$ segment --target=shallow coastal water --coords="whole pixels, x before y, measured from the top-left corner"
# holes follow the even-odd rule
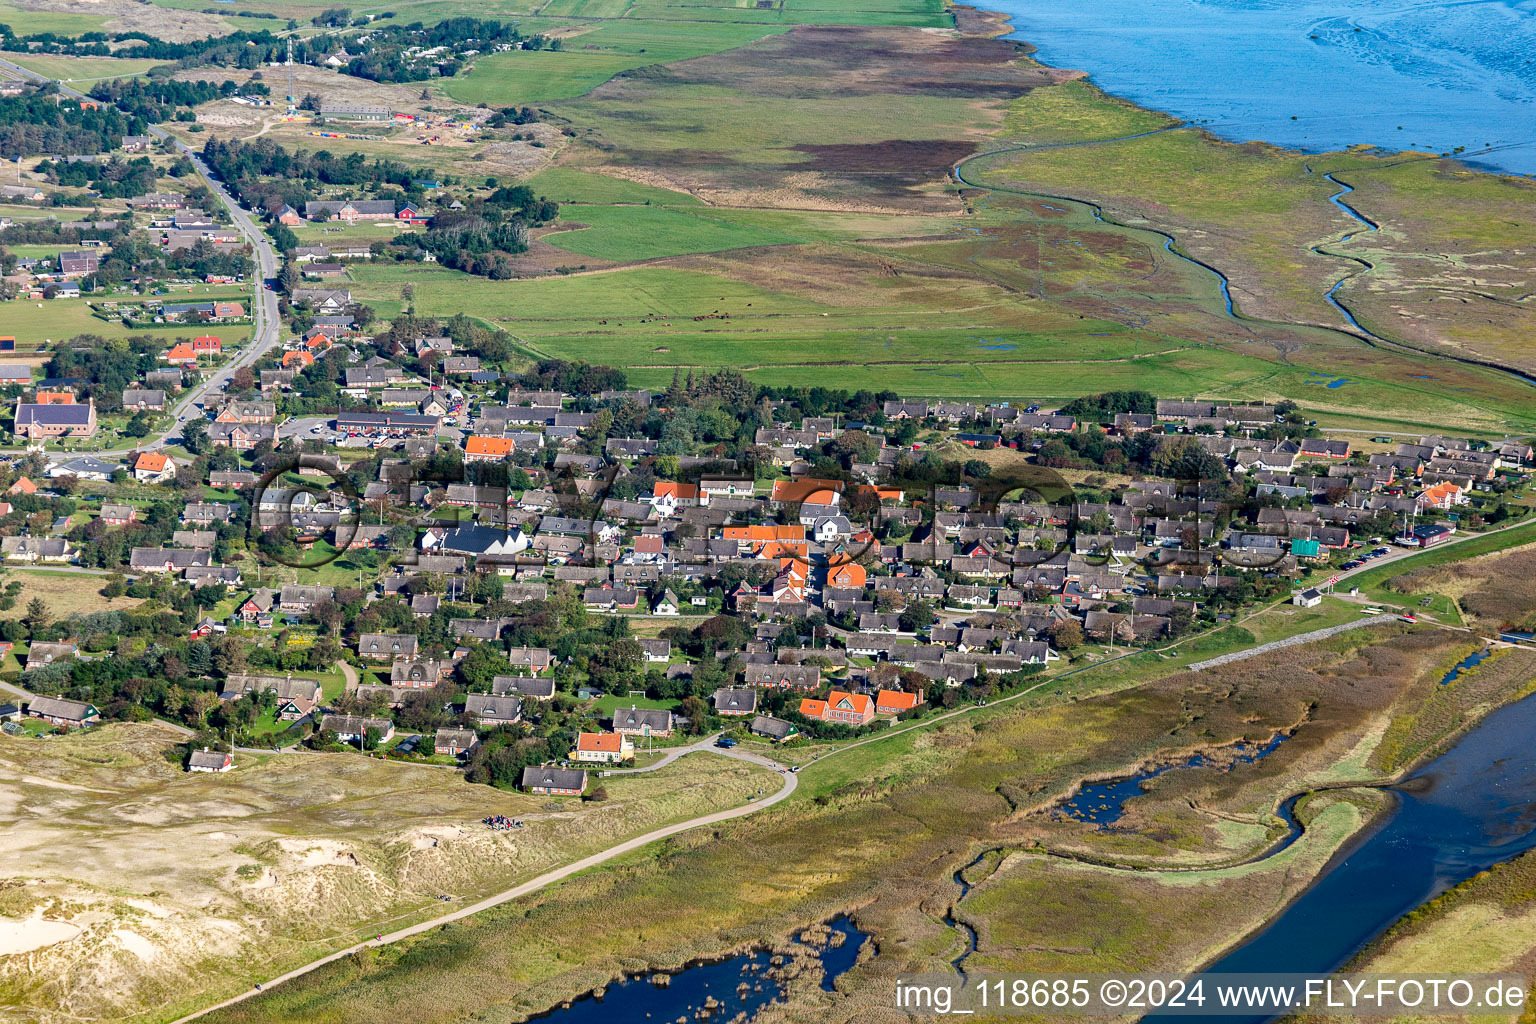
[[[1397,804],[1376,826],[1356,838],[1332,866],[1269,924],[1207,969],[1212,973],[1325,972],[1336,969],[1405,914],[1469,877],[1536,847],[1536,749],[1528,740],[1536,724],[1536,697],[1529,697],[1493,712],[1442,755],[1415,771],[1396,792]],[[1258,1024],[1267,1017],[1223,1019]]]
[[[1105,91],[1200,124],[1231,140],[1260,140],[1309,151],[1333,150],[1356,144],[1442,153],[1465,147],[1477,165],[1536,175],[1536,0],[1476,0],[1416,3],[1352,0],[1331,4],[1295,0],[1102,0],[1048,4],[990,0],[981,5],[1011,15],[1016,37],[1034,44],[1043,63],[1087,71]]]

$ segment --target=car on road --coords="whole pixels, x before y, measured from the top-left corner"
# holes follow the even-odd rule
[[[728,737],[720,737],[716,742],[716,746],[721,748],[728,749],[737,745],[737,741]]]

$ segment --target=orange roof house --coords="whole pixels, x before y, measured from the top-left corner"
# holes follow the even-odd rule
[[[498,461],[506,458],[514,451],[515,443],[512,439],[475,435],[470,435],[465,442],[465,459],[471,461]]]
[[[633,756],[633,743],[627,735],[616,733],[603,733],[579,732],[575,756],[578,761],[615,763],[625,760]]]
[[[295,365],[302,367],[310,366],[315,362],[315,358],[310,352],[303,350],[294,350],[284,354],[282,361],[283,368],[289,368]]]
[[[618,752],[621,748],[622,736],[616,733],[600,733],[580,732],[578,740],[578,749],[586,751]]]
[[[808,541],[772,541],[764,543],[756,549],[756,557],[764,559],[778,558],[784,560],[808,558]]]
[[[875,703],[869,696],[832,689],[825,700],[805,699],[801,705],[801,714],[807,717],[846,724],[863,725],[871,721],[875,713]]]
[[[803,503],[818,491],[842,492],[846,485],[840,481],[808,477],[804,477],[797,480],[775,480],[769,498],[771,502],[792,504]]]
[[[157,452],[146,452],[139,455],[134,465],[134,472],[135,478],[141,481],[160,482],[175,476],[175,466],[170,458]]]
[[[845,561],[830,568],[828,573],[827,582],[828,587],[847,588],[863,588],[867,582],[867,573],[863,566],[855,562]]]
[[[736,541],[740,543],[750,543],[774,541],[803,541],[805,537],[805,528],[800,525],[770,525],[736,526],[725,527],[722,534],[723,539]]]
[[[848,492],[851,486],[841,481],[810,477],[803,477],[796,480],[775,480],[769,498],[770,502],[787,505],[808,503],[817,504],[831,504],[830,498]],[[876,495],[879,501],[901,501],[904,492],[898,488],[883,487],[861,484],[852,488],[855,493]],[[833,492],[829,496],[819,492]]]
[[[315,351],[330,348],[334,340],[324,333],[316,333],[309,338],[305,343],[310,350]]]
[[[43,405],[71,405],[76,404],[74,393],[66,391],[39,391],[36,395],[36,404]]]
[[[205,336],[194,337],[192,344],[193,350],[200,355],[205,354],[218,354],[222,352],[222,342],[218,336]]]
[[[27,477],[23,476],[16,480],[6,492],[8,494],[35,494],[38,490],[37,486]]]
[[[167,362],[176,363],[182,363],[197,362],[197,353],[190,343],[179,343],[166,351],[162,358]]]
[[[1464,502],[1464,491],[1460,486],[1450,482],[1441,482],[1426,489],[1417,497],[1417,503],[1420,509],[1432,508],[1439,509],[1448,509]]]
[[[803,582],[809,578],[810,568],[808,563],[800,559],[792,557],[781,557],[780,562],[780,573],[789,575],[793,579]]]
[[[889,691],[884,689],[877,691],[875,700],[877,714],[898,714],[905,711],[911,710],[924,702],[921,695],[902,691]]]
[[[690,484],[671,481],[657,480],[654,485],[653,492],[655,498],[659,499],[669,497],[681,502],[690,501],[698,502],[700,491],[698,484]]]

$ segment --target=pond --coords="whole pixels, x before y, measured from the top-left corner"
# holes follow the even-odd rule
[[[569,1007],[558,1008],[535,1019],[553,1024],[664,1024],[682,1019],[728,1021],[743,1013],[748,1021],[761,1009],[784,996],[784,984],[773,975],[770,951],[758,950],[717,961],[690,965],[675,973],[626,978],[609,984],[601,997],[591,994],[578,998]],[[854,965],[868,936],[844,916],[827,923],[835,939],[814,951],[822,971],[820,986],[823,991],[832,991],[834,981]]]
[[[1106,826],[1114,825],[1123,815],[1125,802],[1144,793],[1144,783],[1174,770],[1219,765],[1224,769],[1257,762],[1271,753],[1289,736],[1284,733],[1278,733],[1264,744],[1242,743],[1227,749],[1231,756],[1218,761],[1206,754],[1196,754],[1179,761],[1147,769],[1134,776],[1083,785],[1076,795],[1058,805],[1055,812],[1070,818]]]

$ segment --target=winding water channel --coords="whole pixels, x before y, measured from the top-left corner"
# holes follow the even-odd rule
[[[1162,239],[1165,252],[1211,275],[1221,296],[1226,317],[1242,322],[1267,323],[1239,313],[1234,304],[1228,277],[1216,267],[1189,255],[1180,249],[1176,237],[1167,232],[1144,225],[1128,225],[1105,216],[1101,207],[1093,202],[1068,196],[1037,192],[978,181],[968,165],[987,158],[1039,150],[1111,144],[1169,131],[1181,130],[1189,125],[1174,125],[1147,132],[1098,140],[1030,146],[1015,146],[979,153],[960,161],[951,168],[954,179],[966,187],[1020,196],[1035,200],[1065,203],[1086,210],[1098,222],[1150,234]],[[1328,252],[1321,243],[1309,249],[1316,254],[1357,264],[1361,270],[1346,274],[1334,283],[1322,297],[1343,317],[1344,324],[1338,327],[1322,324],[1282,324],[1286,326],[1316,326],[1360,341],[1371,347],[1385,347],[1422,355],[1418,350],[1377,334],[1362,326],[1336,296],[1341,287],[1360,274],[1375,268],[1364,258]],[[1536,377],[1509,366],[1447,351],[1439,351],[1434,356],[1456,363],[1490,369],[1536,387]],[[1341,198],[1355,189],[1326,172],[1323,177],[1340,188],[1328,198],[1338,208],[1369,231],[1379,231],[1378,225]],[[1341,244],[1363,232],[1357,230],[1343,234],[1334,244]]]
[[[1396,804],[1371,828],[1347,845],[1318,879],[1272,921],[1206,969],[1213,973],[1278,972],[1325,972],[1337,969],[1409,912],[1474,875],[1536,847],[1536,745],[1529,741],[1536,729],[1536,697],[1529,697],[1493,712],[1450,749],[1392,788]]]
[[[1313,253],[1323,256],[1347,260],[1359,264],[1361,269],[1341,276],[1324,295],[1325,299],[1357,331],[1381,341],[1388,341],[1360,324],[1351,311],[1335,297],[1340,289],[1358,274],[1373,269],[1373,265],[1362,257],[1346,256],[1329,252],[1321,244],[1310,247]],[[1354,191],[1353,187],[1339,180],[1331,173],[1325,173],[1324,178],[1339,187],[1339,191],[1329,196],[1329,201],[1346,215],[1361,225],[1366,232],[1380,231],[1379,225],[1345,202],[1342,197]],[[1352,231],[1342,235],[1335,244],[1347,243],[1362,231]]]

